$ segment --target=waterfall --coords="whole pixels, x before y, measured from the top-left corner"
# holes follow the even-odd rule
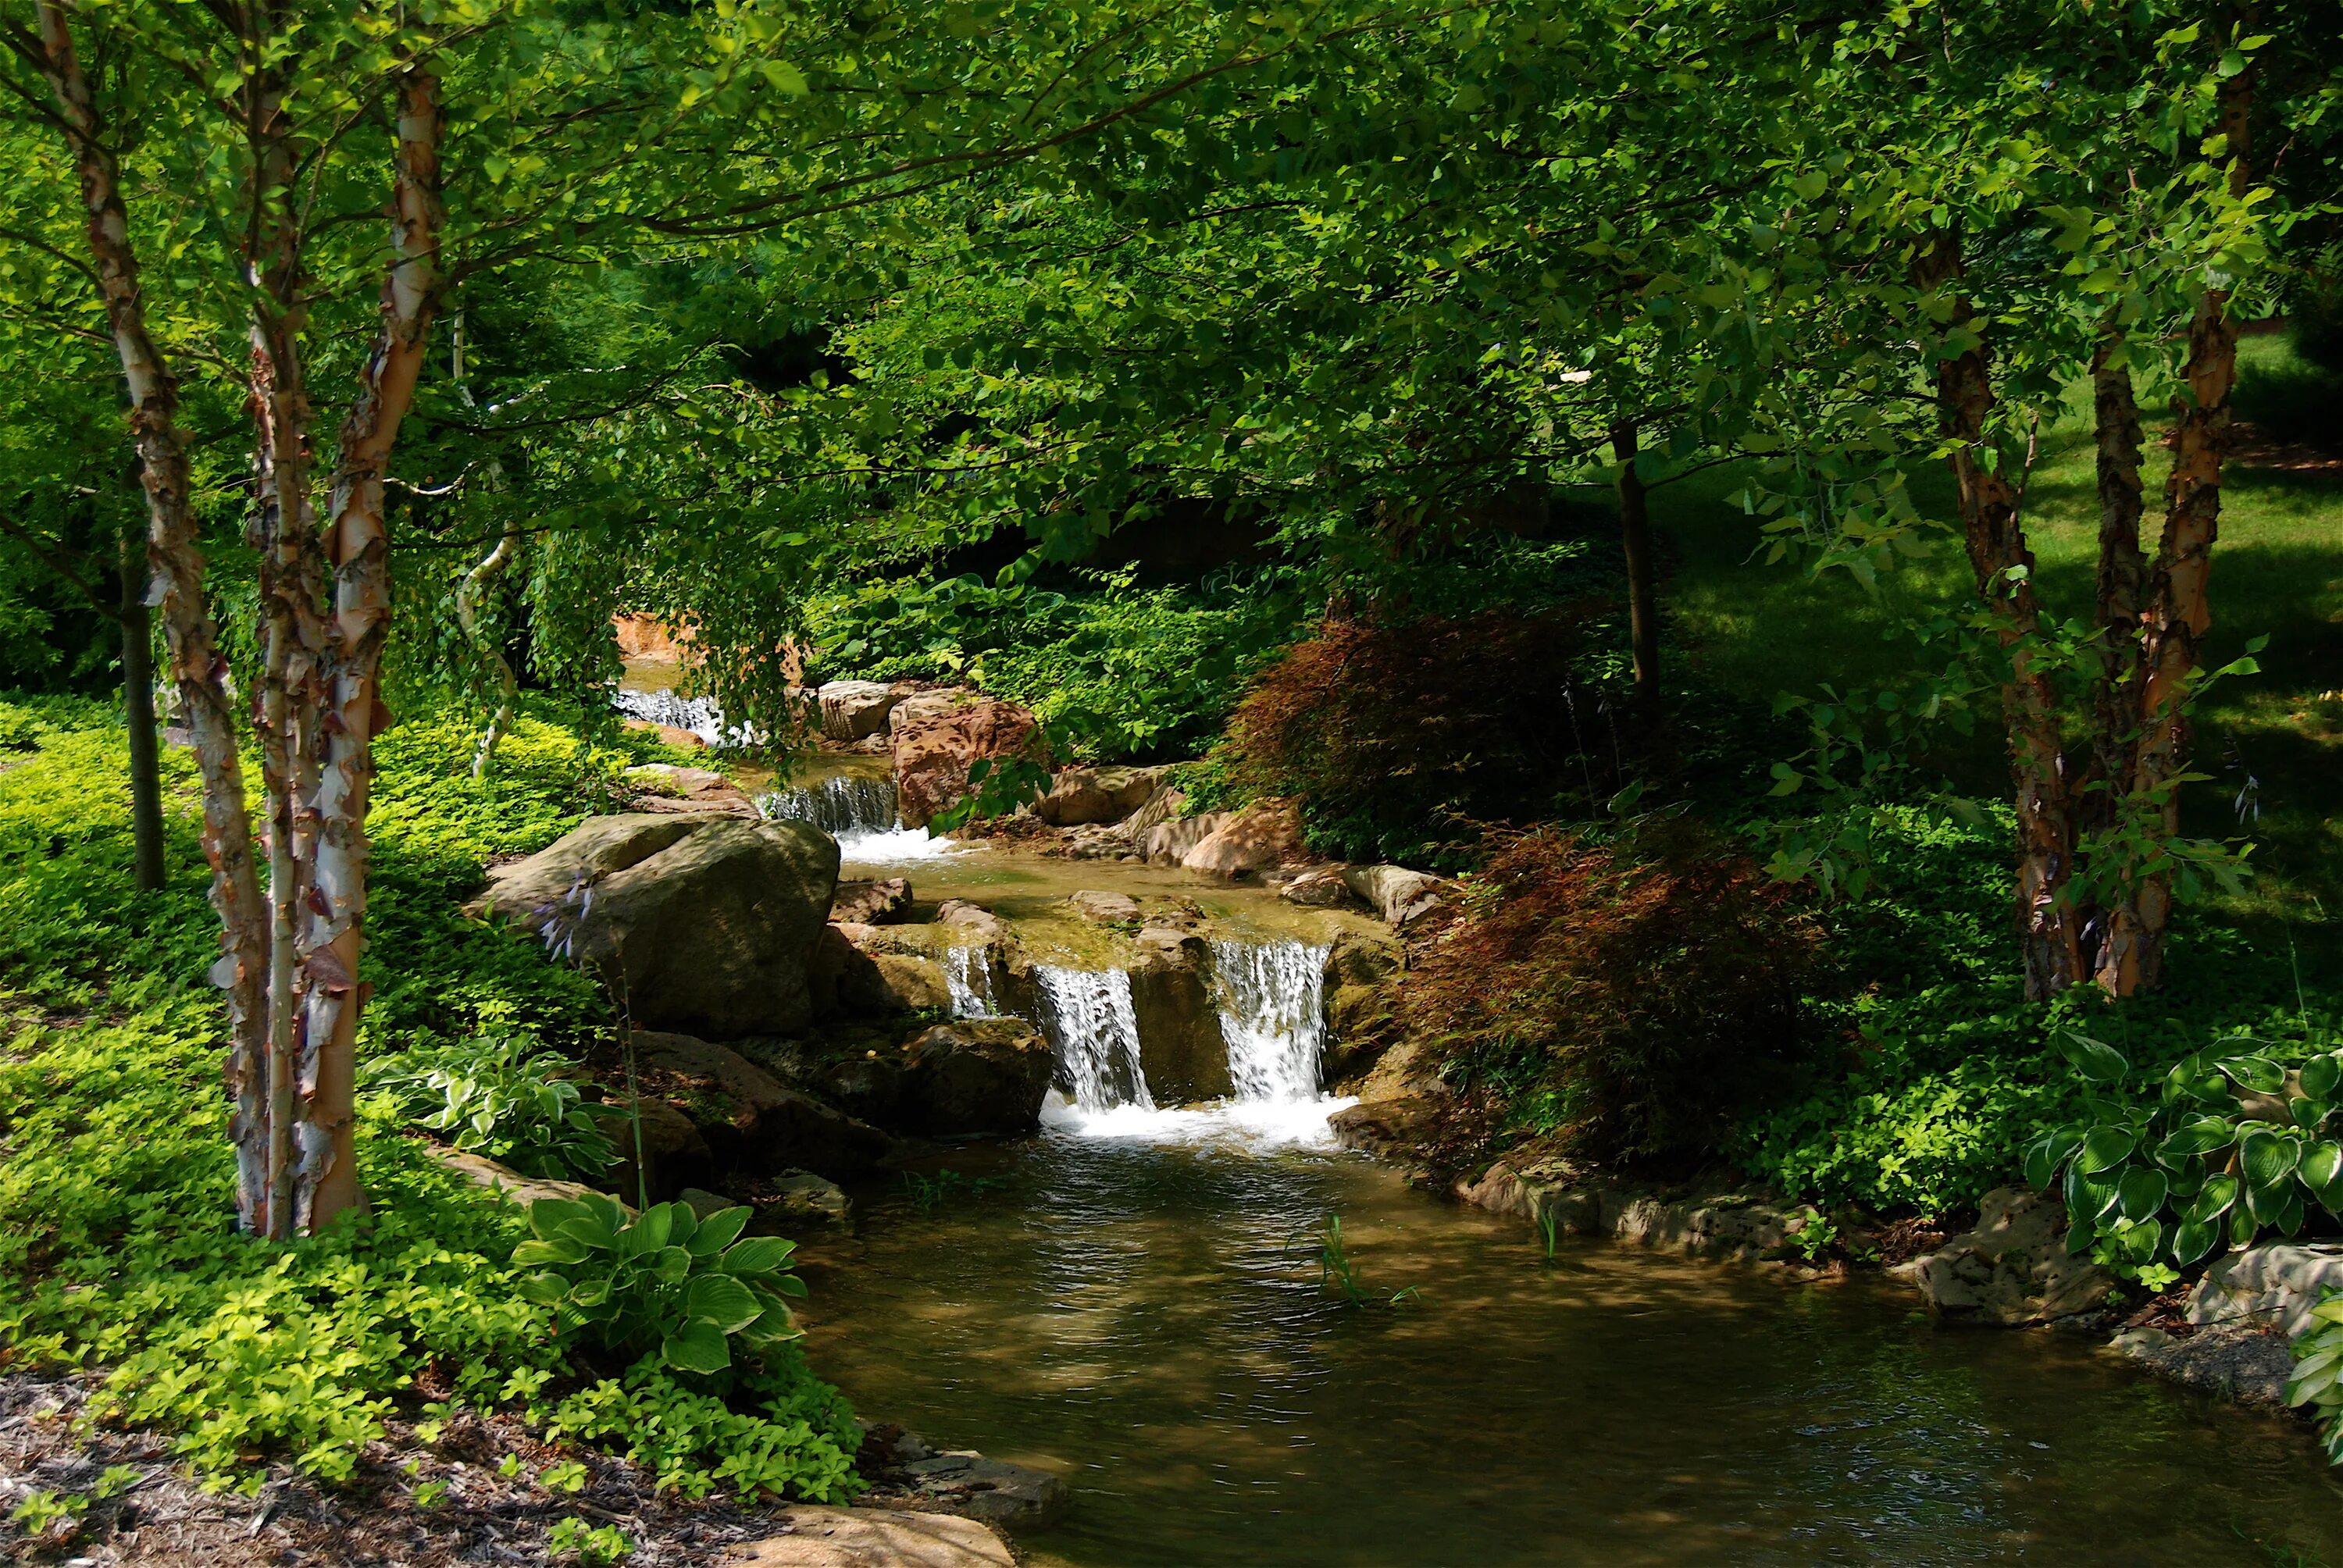
[[[1051,1040],[1060,1073],[1068,1083],[1076,1111],[1091,1115],[1124,1106],[1155,1110],[1141,1065],[1139,1029],[1127,970],[1087,970],[1037,965],[1043,1029]]]
[[[611,693],[611,704],[622,715],[659,725],[689,731],[712,747],[743,739],[727,730],[721,711],[710,698],[684,699],[671,689],[640,690],[620,687]]]
[[[839,838],[893,832],[898,825],[895,789],[890,777],[866,775],[837,775],[815,784],[769,792],[758,800],[759,809],[767,819],[804,821]]]
[[[1292,940],[1256,943],[1216,940],[1210,943],[1220,995],[1222,1032],[1228,1045],[1230,1071],[1239,1102],[1286,1102],[1312,1101],[1318,1095],[1320,1058],[1323,1040],[1322,1003],[1323,966],[1330,950]]]
[[[990,996],[992,986],[989,949],[969,946],[947,949],[943,963],[952,1013],[956,1018],[989,1018],[997,1016]]]

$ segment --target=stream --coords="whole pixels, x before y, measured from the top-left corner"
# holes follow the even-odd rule
[[[896,826],[890,791],[854,766],[760,803],[836,833],[852,876],[911,876],[923,903],[964,896],[1012,920],[1033,952],[1033,1020],[1052,1040],[1059,1079],[1037,1137],[962,1148],[923,1166],[924,1180],[860,1191],[856,1231],[805,1244],[809,1359],[862,1409],[937,1442],[1055,1470],[1074,1487],[1067,1517],[1019,1543],[1040,1568],[1509,1568],[1556,1564],[2274,1564],[2343,1563],[2343,1493],[2299,1422],[2189,1394],[2127,1366],[2084,1335],[1940,1329],[1909,1292],[1874,1274],[1802,1281],[1785,1270],[1701,1262],[1608,1242],[1564,1240],[1552,1257],[1531,1228],[1411,1190],[1394,1169],[1332,1146],[1318,1082],[1318,984],[1328,917],[1172,870],[963,846]],[[1210,985],[1236,1094],[1216,1104],[1161,1104],[1145,1080],[1129,974],[1052,944],[1075,889],[1180,895],[1211,920]],[[940,951],[957,1012],[991,1012],[995,974],[972,948]],[[1330,1288],[1324,1268],[1328,1217],[1336,1215],[1353,1292]]]

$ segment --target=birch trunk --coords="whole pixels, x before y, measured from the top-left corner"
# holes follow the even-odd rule
[[[359,1201],[352,1141],[355,1032],[364,993],[358,979],[368,850],[364,821],[372,781],[371,740],[387,719],[377,691],[380,653],[388,625],[389,585],[384,483],[387,464],[420,373],[438,292],[440,113],[437,79],[427,71],[410,68],[399,85],[390,266],[384,285],[380,327],[341,432],[326,538],[335,567],[335,605],[330,634],[331,705],[325,720],[317,793],[316,885],[304,952],[307,1016],[299,1063],[294,1205],[298,1228],[312,1231]]]
[[[2167,444],[2173,458],[2166,493],[2166,514],[2157,556],[2141,611],[2138,737],[2128,787],[2130,809],[2151,815],[2154,828],[2167,839],[2179,833],[2179,792],[2190,750],[2189,692],[2211,622],[2208,588],[2211,551],[2217,537],[2224,462],[2231,420],[2229,399],[2236,375],[2237,338],[2226,289],[2208,282],[2200,293],[2190,327],[2188,356]],[[2136,877],[2108,912],[2107,949],[2097,977],[2107,990],[2120,997],[2160,985],[2173,901],[2168,875],[2150,868]],[[2223,83],[2220,104],[2231,195],[2243,196],[2249,187],[2250,72]]]
[[[2055,692],[2034,651],[2041,624],[2032,581],[2034,561],[2023,530],[2018,491],[1987,457],[1986,431],[1994,406],[1989,353],[1981,332],[1974,345],[1936,365],[1940,427],[1948,439],[1965,539],[1978,594],[2010,666],[2001,690],[2017,820],[2016,915],[2027,994],[2037,999],[2052,995],[2087,974],[2079,915],[2068,896],[2077,832]],[[1958,236],[1939,232],[1918,259],[1915,276],[1924,289],[1952,288],[1958,319],[1968,319],[1967,303],[1959,290],[1963,266]]]
[[[204,593],[204,566],[190,504],[190,472],[177,423],[176,385],[147,327],[116,156],[108,144],[62,6],[47,2],[37,8],[44,71],[67,131],[85,215],[87,239],[128,397],[129,420],[148,504],[151,583],[146,601],[162,612],[172,678],[190,729],[202,784],[204,850],[213,873],[212,900],[222,921],[221,954],[210,974],[228,1000],[230,1040],[226,1073],[234,1103],[230,1129],[239,1167],[239,1204],[247,1228],[256,1222],[255,1201],[265,1179],[267,919],[259,890],[226,673]]]

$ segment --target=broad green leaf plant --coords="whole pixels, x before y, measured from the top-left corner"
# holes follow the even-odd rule
[[[2046,1133],[2026,1151],[2025,1178],[2038,1189],[2058,1182],[2073,1224],[2068,1244],[2153,1289],[2163,1289],[2224,1244],[2241,1250],[2268,1231],[2296,1235],[2317,1211],[2343,1217],[2343,1050],[2328,1050],[2290,1068],[2274,1056],[2268,1043],[2247,1035],[2229,1036],[2180,1060],[2165,1075],[2153,1098],[2127,1091],[2134,1070],[2122,1050],[2071,1030],[2060,1038],[2060,1049],[2087,1085],[2087,1117]]]
[[[628,1360],[655,1353],[660,1364],[679,1372],[713,1376],[733,1368],[735,1340],[753,1355],[799,1337],[786,1299],[806,1294],[804,1283],[788,1270],[796,1244],[775,1237],[740,1237],[752,1211],[745,1206],[719,1210],[702,1220],[679,1201],[650,1206],[631,1221],[618,1201],[599,1193],[574,1200],[548,1199],[532,1203],[528,1221],[534,1237],[515,1249],[513,1264],[539,1270],[522,1282],[525,1296],[554,1310],[563,1333]]]
[[[360,1068],[363,1086],[388,1094],[415,1124],[447,1136],[457,1150],[485,1154],[532,1177],[593,1179],[600,1177],[616,1158],[614,1147],[587,1109],[578,1083],[560,1074],[571,1065],[530,1036],[478,1037],[458,1044],[375,1058]]]

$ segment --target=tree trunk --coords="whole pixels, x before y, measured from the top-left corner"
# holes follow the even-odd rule
[[[325,724],[317,799],[316,886],[305,950],[307,1013],[300,1066],[295,1206],[299,1227],[312,1231],[359,1201],[352,1138],[355,1034],[364,992],[358,978],[368,851],[365,823],[372,775],[371,739],[388,720],[378,692],[379,660],[390,611],[384,479],[400,423],[412,400],[438,294],[440,114],[437,79],[416,67],[399,84],[390,268],[384,283],[380,327],[341,432],[327,536],[335,566],[335,612],[330,635],[331,709]]]
[[[120,599],[116,618],[121,631],[123,678],[136,884],[142,891],[160,890],[166,880],[159,759],[154,695],[151,611],[146,603],[146,550],[135,541],[125,538],[119,565]]]
[[[2125,819],[2139,740],[2138,707],[2143,674],[2140,619],[2149,584],[2149,563],[2139,540],[2144,505],[2141,458],[2144,438],[2121,329],[2108,323],[2093,365],[2097,484],[2100,521],[2096,614],[2099,670],[2092,689],[2092,784],[2083,800],[2083,832],[2097,842],[2095,859],[2124,853],[2110,837]],[[2134,935],[2122,916],[2134,901],[2128,868],[2118,868],[2119,882],[2104,890],[2093,955],[2097,980],[2108,991],[2120,993],[2116,977],[2127,963]]]
[[[518,528],[508,528],[491,552],[467,573],[455,594],[455,610],[461,631],[492,664],[496,681],[496,707],[477,749],[470,775],[477,781],[485,778],[492,769],[498,746],[512,722],[518,687],[517,671],[494,636],[482,636],[478,619],[480,597],[514,558],[519,538]]]
[[[1634,421],[1622,421],[1611,430],[1611,443],[1618,467],[1617,494],[1629,593],[1631,643],[1634,664],[1634,688],[1636,705],[1648,720],[1659,709],[1659,658],[1654,558],[1646,488],[1634,466],[1638,449],[1637,428]]]
[[[2188,357],[2167,445],[2173,456],[2159,550],[2140,614],[2138,735],[2127,791],[2129,809],[2144,813],[2162,838],[2177,837],[2179,828],[2179,791],[2190,750],[2189,691],[2211,621],[2208,592],[2210,553],[2217,537],[2223,467],[2231,420],[2229,399],[2236,374],[2237,337],[2227,311],[2227,291],[2208,282],[2200,293],[2190,327]],[[2107,950],[2097,971],[2100,985],[2120,997],[2160,985],[2173,901],[2168,875],[2152,867],[2135,875],[2108,912]],[[2231,77],[2222,85],[2220,105],[2231,195],[2243,196],[2249,186],[2250,72]]]
[[[2018,492],[1990,457],[1987,431],[1994,405],[1989,355],[1980,323],[1971,323],[1977,339],[1961,353],[1939,357],[1936,367],[1940,427],[1948,442],[1964,533],[1978,594],[2010,666],[2001,689],[2017,819],[2016,914],[2027,995],[2040,1000],[2066,988],[2087,974],[2079,917],[2067,893],[2077,836],[2073,794],[2066,776],[2055,691],[2035,658],[2040,616],[2032,581],[2034,561],[2023,530]],[[1952,289],[1956,320],[1970,321],[1966,302],[1958,290],[1963,269],[1958,236],[1938,231],[1916,261],[1916,279],[1924,290]]]
[[[204,571],[190,501],[190,471],[176,423],[176,386],[147,327],[115,155],[105,138],[62,5],[47,0],[37,12],[45,73],[65,126],[86,216],[85,233],[126,388],[131,428],[149,510],[148,556],[153,582],[146,601],[162,611],[172,678],[189,726],[203,789],[203,846],[213,872],[212,898],[222,922],[221,955],[210,975],[227,998],[231,1040],[226,1072],[235,1106],[230,1132],[237,1147],[240,1203],[247,1228],[256,1221],[250,1200],[260,1189],[265,1133],[266,918],[259,891],[226,673],[204,596]]]

